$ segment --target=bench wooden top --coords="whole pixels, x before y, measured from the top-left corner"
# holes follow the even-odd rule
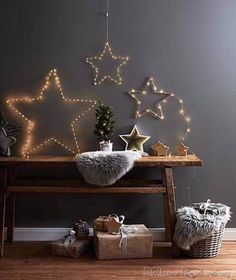
[[[0,157],[0,166],[14,166],[33,165],[46,166],[44,165],[53,166],[57,166],[72,165],[76,163],[74,157],[62,156],[33,156],[29,158],[15,157]],[[143,157],[135,161],[135,166],[172,166],[170,167],[179,166],[202,166],[202,160],[195,155],[189,155],[187,156],[171,156],[163,157],[153,156]]]

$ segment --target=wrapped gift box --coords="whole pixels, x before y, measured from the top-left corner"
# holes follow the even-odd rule
[[[53,255],[70,257],[73,258],[77,258],[89,248],[90,244],[90,240],[77,240],[65,246],[65,238],[62,238],[51,243],[50,248],[51,248],[51,252]]]
[[[94,222],[94,228],[96,231],[107,232],[108,230],[108,229],[105,223],[108,221],[109,221],[110,218],[107,216],[99,216]]]
[[[96,255],[98,260],[106,260],[121,259],[144,258],[152,258],[153,242],[153,237],[149,230],[144,225],[140,224],[141,225],[132,225],[136,228],[136,232],[132,233],[125,234],[122,239],[120,234],[115,235],[109,234],[105,232],[95,231],[94,239],[95,245]]]

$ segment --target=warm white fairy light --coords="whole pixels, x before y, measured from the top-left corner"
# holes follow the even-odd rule
[[[106,42],[103,50],[101,54],[97,56],[93,57],[86,58],[86,62],[90,64],[94,70],[95,71],[94,84],[95,85],[99,85],[106,80],[109,80],[116,83],[116,84],[121,85],[123,80],[122,79],[121,74],[120,76],[121,68],[127,63],[129,59],[128,57],[117,56],[113,55],[109,42]],[[116,77],[115,77],[110,74],[105,75],[99,78],[99,69],[97,65],[96,67],[96,63],[97,61],[101,62],[105,54],[106,55],[108,54],[112,60],[120,62],[116,68]]]
[[[164,115],[162,109],[162,105],[164,102],[165,104],[167,99],[171,94],[167,92],[162,89],[160,89],[158,85],[156,85],[154,80],[153,77],[149,77],[145,85],[143,90],[138,90],[138,91],[133,89],[128,92],[131,97],[136,101],[136,107],[135,118],[139,118],[141,117],[146,113],[148,113],[159,119],[164,119]],[[151,87],[152,92],[157,95],[163,98],[162,100],[156,103],[157,111],[154,111],[149,108],[148,108],[141,112],[140,111],[142,103],[139,98],[139,94],[146,95],[148,91],[148,87]]]
[[[79,153],[79,144],[76,135],[75,127],[75,123],[82,117],[90,111],[97,104],[96,100],[88,99],[77,99],[65,98],[58,75],[56,69],[52,69],[47,76],[46,80],[38,97],[32,98],[28,97],[18,98],[9,99],[6,101],[10,108],[26,121],[28,124],[27,129],[27,133],[25,142],[23,146],[22,153],[23,157],[29,157],[31,153],[32,153],[42,148],[47,144],[51,142],[54,142],[60,145],[60,146],[74,154]],[[34,147],[30,145],[31,140],[33,131],[33,128],[35,123],[28,118],[17,109],[14,104],[18,102],[32,103],[43,99],[45,90],[47,90],[50,85],[50,80],[51,76],[54,80],[63,100],[64,101],[69,103],[82,102],[86,102],[91,103],[91,106],[85,111],[76,117],[70,124],[72,131],[77,151],[75,151],[54,137],[50,137]]]
[[[105,12],[106,18],[106,42],[103,50],[101,54],[93,57],[90,57],[86,58],[86,62],[90,64],[92,67],[95,73],[94,80],[94,85],[99,85],[105,81],[105,80],[109,80],[119,85],[121,85],[123,81],[121,75],[120,76],[121,68],[128,62],[129,58],[130,57],[124,56],[115,56],[112,52],[111,45],[110,47],[109,40],[109,0],[106,0],[106,14]],[[118,66],[115,69],[116,74],[115,76],[110,74],[104,75],[103,76],[99,78],[99,69],[96,65],[97,61],[100,64],[103,59],[104,55],[109,55],[110,58],[116,62],[118,62]]]
[[[173,93],[170,93],[161,89],[156,85],[155,84],[153,77],[149,77],[144,89],[141,91],[137,91],[133,89],[128,92],[131,97],[136,100],[137,109],[136,107],[135,118],[143,117],[142,116],[146,113],[150,113],[156,117],[162,120],[166,119],[165,118],[162,109],[162,105],[167,103],[168,98],[167,97],[171,97],[175,98],[178,102],[180,106],[180,110],[179,111],[182,117],[186,123],[186,129],[184,134],[181,138],[182,143],[183,142],[191,131],[190,126],[191,119],[189,115],[187,115],[184,106],[184,102],[182,98],[180,98]],[[142,112],[140,112],[140,109],[142,102],[139,100],[138,95],[141,94],[145,95],[147,93],[147,89],[150,85],[155,93],[167,96],[162,100],[158,103],[156,104],[159,111],[159,114],[150,109],[149,108]]]

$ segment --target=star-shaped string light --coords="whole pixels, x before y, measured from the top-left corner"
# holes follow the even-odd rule
[[[94,57],[92,57],[86,58],[86,62],[90,64],[94,70],[95,72],[94,81],[94,85],[99,85],[106,80],[109,80],[116,83],[116,84],[121,85],[122,83],[122,79],[120,73],[122,67],[126,64],[129,59],[128,57],[116,56],[113,54],[110,46],[108,41],[107,41],[101,54]],[[112,61],[116,63],[115,71],[113,72],[116,74],[112,74],[112,70],[109,74],[106,74],[102,76],[99,75],[99,69],[100,65],[103,61],[104,56],[108,56]]]
[[[27,133],[25,142],[23,146],[22,153],[23,157],[28,157],[34,152],[40,149],[47,144],[51,142],[54,142],[60,145],[60,146],[74,154],[79,153],[79,145],[78,140],[76,136],[75,125],[77,121],[90,111],[96,105],[96,101],[91,99],[77,99],[65,98],[58,75],[56,69],[52,69],[48,74],[44,85],[38,97],[29,98],[31,97],[17,98],[9,99],[6,101],[10,108],[18,114],[22,118],[28,123],[27,129]],[[71,121],[70,125],[75,143],[76,151],[72,148],[66,145],[61,141],[53,137],[45,138],[41,143],[34,146],[31,145],[32,134],[33,134],[35,123],[28,117],[15,107],[17,103],[25,103],[30,104],[39,102],[44,101],[45,97],[45,91],[49,88],[51,83],[51,79],[53,79],[58,90],[63,102],[70,103],[77,103],[79,104],[84,102],[89,103],[90,106],[80,114],[76,115],[76,117]]]
[[[167,98],[172,95],[172,94],[159,88],[159,86],[155,84],[154,78],[150,76],[147,80],[145,85],[143,89],[141,90],[136,90],[132,89],[127,93],[134,99],[136,103],[136,107],[135,118],[139,118],[143,116],[143,115],[147,113],[159,119],[164,119],[164,115],[162,109],[162,104],[167,102],[166,101],[166,97]],[[141,100],[142,95],[143,97],[148,98],[148,95],[152,94],[156,95],[158,99],[162,99],[161,100],[156,102],[153,110],[149,107],[147,107],[143,106],[143,102]]]
[[[125,150],[130,150],[139,151],[143,152],[143,144],[150,139],[150,136],[141,135],[136,125],[135,125],[132,130],[130,134],[123,135],[119,135],[121,138],[126,144]]]

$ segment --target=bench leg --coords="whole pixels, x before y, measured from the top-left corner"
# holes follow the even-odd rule
[[[14,238],[14,234],[15,220],[15,193],[10,193],[8,197],[7,198],[6,213],[6,217],[7,235],[7,241],[9,242],[13,242]]]
[[[166,237],[166,241],[173,241],[173,236],[175,227],[176,219],[176,210],[175,191],[173,181],[173,175],[172,168],[168,167],[164,167],[163,169],[162,167],[162,179],[163,185],[166,189],[166,193],[163,195],[164,203],[164,214],[166,233],[165,231]]]
[[[5,222],[6,204],[6,193],[7,175],[7,170],[5,167],[1,167],[0,170],[0,255],[2,258],[4,251],[4,232]]]

